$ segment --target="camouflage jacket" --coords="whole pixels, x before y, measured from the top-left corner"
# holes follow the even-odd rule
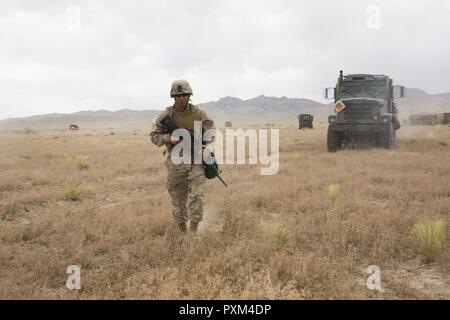
[[[165,146],[164,154],[169,155],[174,145],[171,144],[170,139],[170,134],[166,128],[159,123],[167,114],[173,118],[175,113],[177,112],[174,107],[175,106],[170,106],[160,113],[156,119],[154,119],[153,124],[152,130],[150,134],[151,141],[158,147]],[[198,107],[190,103],[189,102],[186,112],[190,113],[192,117],[192,124],[188,127],[192,129],[194,126],[194,121],[202,121],[202,129],[207,130],[214,128],[214,122],[207,116],[206,112],[202,110]]]

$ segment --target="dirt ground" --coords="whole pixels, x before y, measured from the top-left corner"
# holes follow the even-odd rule
[[[298,130],[295,124],[271,127],[280,129],[280,168],[275,176],[261,176],[259,165],[224,165],[222,177],[229,184],[227,189],[216,179],[207,182],[204,220],[197,235],[180,236],[171,216],[169,197],[166,189],[162,150],[151,144],[148,134],[150,128],[102,128],[74,130],[30,130],[0,131],[0,299],[450,299],[450,240],[448,236],[450,217],[450,128],[446,126],[401,127],[397,145],[393,150],[370,148],[342,151],[332,154],[326,152],[326,124],[318,122],[313,130]],[[427,218],[443,220],[446,236],[442,252],[433,263],[424,263],[418,251],[418,246],[411,232],[414,224]],[[66,286],[68,265],[78,265],[81,269],[81,290],[69,290]],[[381,273],[381,290],[369,290],[366,285],[369,265],[379,266]],[[338,191],[332,197],[328,192],[329,185],[338,185]]]

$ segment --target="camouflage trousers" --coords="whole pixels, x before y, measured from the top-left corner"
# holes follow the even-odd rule
[[[172,213],[177,224],[186,223],[188,219],[192,222],[200,222],[203,217],[203,208],[204,186],[206,179],[204,172],[204,166],[201,164],[186,164],[174,165],[169,156],[165,163],[167,170],[167,178],[166,187],[171,197],[172,207]]]

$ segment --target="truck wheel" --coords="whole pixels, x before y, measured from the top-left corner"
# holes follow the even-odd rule
[[[398,119],[398,118],[395,114],[392,119],[393,129],[396,130],[400,129],[401,125],[399,120]]]
[[[381,131],[379,137],[379,142],[380,146],[387,149],[391,149],[393,147],[395,139],[394,134],[394,130],[391,122],[385,129],[386,130]]]
[[[331,126],[328,127],[327,136],[327,146],[328,152],[336,152],[339,148],[340,150],[341,142],[339,132],[333,131]]]

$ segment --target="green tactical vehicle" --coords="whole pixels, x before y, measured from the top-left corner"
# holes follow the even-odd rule
[[[400,86],[393,86],[392,79],[385,75],[357,74],[344,75],[341,71],[335,88],[327,88],[325,91],[325,98],[330,99],[334,99],[335,103],[334,114],[329,116],[328,120],[329,124],[327,136],[327,147],[329,152],[334,152],[346,146],[355,145],[374,145],[390,149],[394,146],[396,138],[396,130],[400,129],[400,124],[397,114],[397,109],[394,99],[404,97],[404,87]]]
[[[421,114],[414,114],[409,116],[409,124],[414,125],[436,125],[442,123],[443,117],[443,115],[435,113],[425,113]]]
[[[314,119],[313,115],[307,114],[301,114],[298,116],[299,122],[299,129],[306,128],[314,129],[313,128],[313,119]]]
[[[450,124],[450,112],[445,112],[447,113],[443,113],[442,116],[442,124]]]

